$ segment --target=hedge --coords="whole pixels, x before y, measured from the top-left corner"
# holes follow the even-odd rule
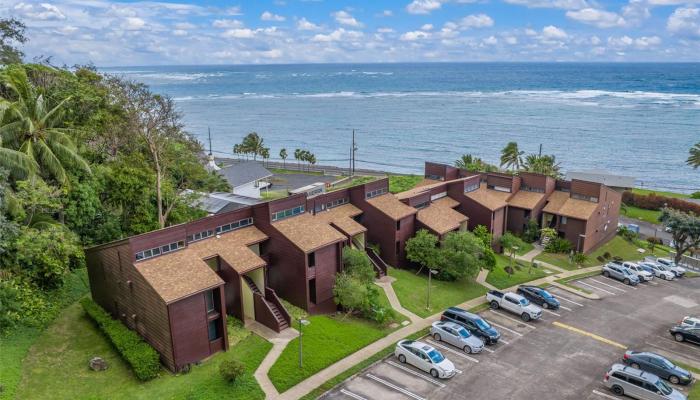
[[[110,340],[120,354],[131,366],[136,376],[142,381],[146,381],[157,377],[161,368],[160,359],[158,352],[141,338],[137,333],[129,329],[121,322],[112,318],[105,310],[89,298],[84,298],[80,302],[86,312],[97,324],[102,331]]]
[[[628,205],[650,210],[659,210],[666,205],[670,208],[686,212],[692,212],[700,216],[700,204],[687,201],[682,199],[658,195],[653,193],[646,195],[637,194],[629,191],[624,191],[622,198],[622,202]]]

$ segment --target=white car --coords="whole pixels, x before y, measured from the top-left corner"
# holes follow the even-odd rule
[[[471,334],[468,330],[454,322],[437,321],[432,324],[430,334],[437,341],[442,341],[450,344],[468,353],[480,353],[484,347],[483,341],[474,335]]]
[[[520,315],[521,319],[525,322],[532,320],[536,320],[540,318],[542,314],[542,309],[539,307],[533,304],[523,296],[510,292],[501,292],[497,290],[491,290],[487,292],[486,299],[492,310],[496,310],[502,308],[515,314]]]
[[[440,378],[444,379],[453,377],[456,373],[454,364],[433,347],[420,341],[406,340],[402,340],[397,343],[395,350],[395,355],[401,363],[407,363],[417,368],[429,373],[435,378]]]
[[[652,262],[640,262],[639,265],[646,270],[653,273],[657,277],[666,280],[672,280],[675,278],[675,274],[667,269],[663,266],[659,264]]]
[[[674,273],[677,277],[682,277],[687,271],[686,269],[677,265],[676,265],[674,261],[667,258],[657,258],[656,262],[662,265],[667,269]]]
[[[637,264],[632,262],[623,262],[622,266],[627,268],[634,274],[639,278],[640,282],[647,282],[653,280],[654,274],[646,270]]]

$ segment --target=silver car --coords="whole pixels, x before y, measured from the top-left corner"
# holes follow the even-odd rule
[[[467,353],[480,353],[484,347],[484,342],[472,334],[462,326],[452,322],[437,321],[432,324],[430,335],[437,341],[442,341],[464,350]]]
[[[614,364],[604,377],[603,384],[611,390],[616,395],[625,395],[629,397],[641,400],[687,400],[686,396],[671,387],[657,376],[653,374],[621,364]]]
[[[643,262],[638,264],[652,273],[653,272],[655,276],[665,280],[672,280],[675,278],[675,274],[662,265],[654,262]]]
[[[627,268],[619,264],[611,262],[603,266],[602,270],[602,274],[606,277],[612,278],[621,281],[625,284],[635,286],[640,282],[638,276],[633,273]]]
[[[407,340],[402,340],[397,343],[395,350],[395,355],[401,363],[407,363],[429,373],[435,378],[440,378],[444,379],[453,377],[457,373],[454,364],[433,347],[419,341]]]

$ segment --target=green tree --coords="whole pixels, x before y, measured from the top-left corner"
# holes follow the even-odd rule
[[[262,157],[263,161],[264,165],[270,157],[270,149],[266,147],[260,151],[260,156]]]
[[[407,258],[411,261],[419,264],[420,268],[417,273],[420,273],[425,266],[430,269],[434,269],[438,268],[438,263],[439,253],[437,247],[438,241],[438,237],[432,234],[425,229],[420,229],[415,236],[406,241],[405,248]]]
[[[367,255],[364,251],[347,246],[343,248],[342,259],[345,272],[356,278],[361,282],[367,284],[372,284],[376,275],[372,264]]]
[[[489,232],[488,228],[484,225],[477,225],[473,230],[473,234],[479,238],[485,246],[491,247],[493,241],[492,234]]]
[[[245,136],[241,144],[241,146],[244,152],[253,154],[253,159],[256,160],[257,156],[261,155],[265,148],[263,138],[259,134],[255,132],[251,132]]]
[[[456,160],[454,164],[458,168],[464,169],[469,171],[482,172],[494,172],[498,170],[496,166],[483,161],[481,158],[475,157],[470,154],[463,154],[460,159]]]
[[[440,266],[437,278],[445,280],[454,280],[466,278],[474,278],[481,269],[485,267],[484,256],[484,246],[482,240],[476,237],[472,232],[451,232],[446,235],[441,245],[440,251],[442,254],[439,260]]]
[[[509,264],[512,269],[513,261],[516,251],[524,246],[524,243],[521,239],[509,232],[505,232],[499,239],[499,241],[505,252],[509,253]]]
[[[524,152],[519,150],[517,142],[510,142],[501,150],[500,165],[501,167],[505,166],[505,167],[515,171],[519,170],[523,164],[522,159]]]
[[[17,191],[15,197],[22,210],[21,216],[22,222],[25,226],[30,226],[40,229],[57,223],[54,219],[54,215],[62,210],[61,195],[60,191],[48,185],[40,179],[36,178],[32,178],[26,181],[21,181],[17,182]]]
[[[11,66],[4,69],[0,78],[11,94],[12,98],[0,100],[0,108],[5,108],[0,125],[0,135],[4,146],[25,154],[41,167],[44,176],[53,178],[61,184],[65,184],[68,179],[66,168],[72,167],[89,173],[90,169],[87,163],[78,153],[77,148],[68,134],[69,129],[63,127],[64,107],[69,98],[64,99],[54,104],[45,98],[29,81],[25,70],[20,66]],[[2,152],[4,166],[19,161]]]
[[[282,148],[279,153],[280,158],[283,160],[283,168],[286,168],[286,159],[288,156],[286,148]]]
[[[700,142],[699,142],[689,149],[689,155],[687,159],[686,163],[696,169],[700,166]]]
[[[334,299],[335,303],[342,306],[348,314],[358,311],[364,311],[369,310],[371,306],[370,299],[370,293],[368,289],[368,285],[364,284],[360,280],[345,272],[341,272],[336,275],[335,283],[333,289]]]
[[[18,44],[22,44],[26,43],[27,39],[25,35],[25,30],[26,26],[19,20],[12,18],[2,18],[0,21],[0,65],[17,64],[22,62],[23,52],[15,46]]]
[[[300,162],[302,159],[302,150],[298,148],[294,150],[294,157],[296,161],[297,159],[298,169],[301,170],[300,163]]]
[[[674,259],[677,264],[681,261],[683,254],[687,252],[692,248],[696,248],[700,246],[700,217],[694,214],[668,208],[663,208],[658,220],[669,229],[673,239],[673,246],[676,252]]]
[[[557,179],[561,178],[560,168],[560,164],[556,162],[556,157],[553,155],[544,155],[531,154],[527,155],[523,166],[524,170],[549,176]]]

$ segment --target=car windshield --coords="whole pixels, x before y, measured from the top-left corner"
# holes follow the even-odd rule
[[[665,368],[670,369],[674,369],[675,366],[671,362],[666,359],[662,358],[658,358],[658,360]]]
[[[553,299],[553,297],[550,293],[545,290],[540,290],[539,292],[541,296],[547,299]]]
[[[486,330],[491,328],[491,327],[485,320],[481,319],[476,319],[475,322],[477,326],[481,329]]]
[[[445,359],[443,355],[439,352],[436,350],[434,349],[428,352],[428,354],[429,358],[435,363],[439,363],[443,361]]]
[[[529,301],[526,299],[520,299],[520,301],[519,301],[522,306],[527,306],[529,305]]]
[[[673,391],[674,390],[670,387],[664,382],[660,380],[656,382],[656,385],[664,395],[670,395]]]
[[[463,338],[467,338],[471,336],[471,334],[464,328],[459,328],[457,331],[459,335]]]
[[[667,270],[664,266],[660,265],[655,266],[661,271],[667,271]]]

